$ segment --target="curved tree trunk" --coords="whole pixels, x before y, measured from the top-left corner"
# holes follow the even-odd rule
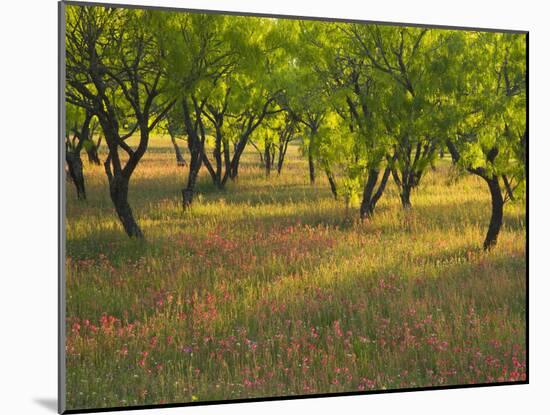
[[[502,226],[504,202],[499,182],[498,181],[498,176],[494,175],[491,179],[485,179],[489,187],[491,195],[491,201],[492,211],[489,226],[483,246],[485,250],[490,250],[496,245],[499,233]]]
[[[185,209],[191,206],[193,199],[196,182],[202,163],[203,159],[202,154],[202,149],[198,147],[193,147],[189,169],[187,185],[182,191],[182,197],[183,205],[184,209]]]
[[[188,142],[189,142],[189,148],[191,155],[187,185],[182,191],[183,203],[184,210],[191,206],[193,199],[195,187],[198,175],[204,159],[204,142],[196,136],[192,139],[190,135]]]
[[[185,160],[177,143],[174,136],[170,134],[171,141],[174,148],[175,153],[176,157],[176,161],[178,166],[185,166],[186,164]]]
[[[128,193],[129,179],[122,175],[114,175],[109,182],[110,195],[116,211],[125,231],[129,237],[142,238],[144,236],[142,231],[134,218],[132,210],[128,202]]]
[[[233,157],[231,164],[231,168],[229,176],[230,179],[234,181],[238,179],[239,168],[240,160],[242,153],[243,152],[236,152]]]
[[[288,141],[286,141],[283,145],[279,147],[278,157],[277,164],[277,172],[279,176],[281,173],[285,158],[288,146]]]
[[[502,224],[503,218],[503,209],[505,201],[503,197],[498,178],[498,176],[494,175],[490,176],[486,168],[479,167],[475,168],[471,167],[466,167],[469,172],[478,176],[485,180],[488,185],[491,196],[491,217],[487,233],[483,245],[484,250],[488,251],[496,245]],[[460,154],[454,143],[449,138],[446,142],[447,147],[455,163],[459,162],[460,158]],[[493,163],[499,152],[498,147],[492,147],[486,154],[487,161]]]
[[[78,200],[86,200],[85,182],[83,172],[83,164],[80,155],[79,151],[71,151],[67,150],[66,155],[66,163],[67,161],[69,175],[76,188],[77,196]]]
[[[361,219],[367,219],[371,217],[374,212],[375,205],[373,202],[372,198],[376,184],[378,179],[379,172],[378,170],[371,169],[368,173],[367,181],[365,185],[363,193],[363,197],[360,208],[360,215]]]
[[[391,170],[389,165],[385,170],[377,190],[376,188],[376,184],[378,180],[379,172],[377,169],[369,169],[367,180],[364,188],[363,197],[360,208],[360,215],[361,219],[370,219],[374,213],[375,208],[378,201],[384,192]]]
[[[330,186],[331,192],[335,200],[339,199],[338,198],[337,188],[334,176],[330,170],[331,169],[325,168],[325,172]]]

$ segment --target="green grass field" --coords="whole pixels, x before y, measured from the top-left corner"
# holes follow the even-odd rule
[[[394,185],[390,183],[371,221],[360,223],[357,210],[332,199],[326,179],[320,175],[315,186],[310,186],[306,164],[297,147],[291,147],[282,175],[266,178],[252,149],[245,156],[237,183],[230,183],[225,191],[215,189],[203,168],[193,208],[182,210],[180,191],[188,170],[177,166],[169,139],[156,136],[131,181],[130,203],[146,237],[145,241],[129,240],[124,233],[112,208],[103,167],[85,164],[88,202],[77,202],[72,183],[67,182],[67,405],[69,409],[247,398],[525,380],[526,270],[525,204],[506,204],[504,224],[497,247],[488,254],[480,250],[490,215],[489,195],[485,182],[469,174],[450,182],[448,161],[441,160],[412,196],[413,210],[404,212]]]

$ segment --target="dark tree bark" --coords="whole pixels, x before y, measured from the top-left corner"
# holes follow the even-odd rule
[[[133,22],[134,15],[124,15],[113,9],[108,9],[103,13],[91,8],[80,8],[77,12],[79,17],[73,22],[68,22],[66,37],[66,76],[67,84],[66,97],[67,101],[86,110],[97,117],[105,138],[108,150],[108,154],[104,164],[109,186],[110,195],[117,214],[126,233],[131,237],[142,238],[143,234],[134,217],[128,201],[128,188],[130,179],[138,164],[147,150],[150,133],[176,102],[174,98],[160,103],[163,89],[163,69],[158,58],[161,52],[161,48],[153,33],[141,32],[136,36],[122,36],[113,27],[138,28]],[[126,135],[120,135],[120,121],[129,117],[135,120],[135,125]],[[139,141],[135,147],[130,146],[126,141],[139,128]],[[116,60],[109,59],[114,54],[118,55]],[[120,91],[120,96],[115,97],[115,91]],[[121,150],[126,154],[121,157]]]
[[[474,168],[466,167],[466,170],[482,178],[488,185],[491,196],[491,216],[487,233],[483,245],[484,250],[489,251],[496,245],[502,224],[503,218],[503,209],[505,201],[503,197],[498,175],[490,174],[485,168],[481,167]],[[451,140],[447,140],[447,147],[455,163],[459,162],[460,158],[460,154],[457,148]],[[484,155],[489,163],[494,162],[499,152],[498,147],[493,147]]]
[[[90,164],[100,165],[101,163],[98,153],[98,145],[92,142],[91,141],[91,145],[86,148],[86,152],[88,157],[88,160]]]
[[[410,200],[410,195],[412,187],[408,185],[404,186],[400,194],[400,199],[402,203],[403,208],[408,209],[412,207]]]
[[[191,161],[190,161],[188,178],[186,186],[182,191],[182,195],[183,207],[188,208],[192,203],[194,195],[196,182],[200,168],[202,164],[202,155],[195,151],[191,151]]]
[[[91,124],[88,140],[88,143],[85,148],[88,158],[89,164],[94,164],[100,166],[101,162],[99,158],[98,151],[101,144],[102,138],[100,135],[97,142],[92,141],[98,126],[97,120],[94,120]]]
[[[187,185],[182,191],[182,195],[183,207],[187,208],[191,206],[193,200],[196,182],[196,181],[200,167],[201,161],[197,161],[195,157],[191,157],[191,165],[188,177]]]
[[[325,173],[327,177],[330,186],[331,192],[335,200],[339,199],[338,198],[337,188],[335,179],[333,174],[331,170],[327,167],[325,167]]]
[[[272,155],[272,162],[271,160],[272,167],[276,167],[277,173],[279,176],[282,170],[289,144],[294,138],[294,134],[297,127],[298,117],[292,111],[287,108],[287,112],[284,126],[278,129],[278,137],[279,139],[277,145],[273,144]]]
[[[280,175],[282,170],[286,155],[288,147],[288,145],[291,139],[291,137],[289,137],[289,138],[283,141],[279,144],[278,154],[277,165],[277,174]]]
[[[225,172],[222,178],[222,187],[224,186],[227,181],[231,167],[231,161],[229,140],[224,138],[223,142],[223,157],[225,168]]]
[[[66,160],[68,167],[68,171],[71,179],[75,186],[77,194],[77,198],[80,200],[86,200],[85,182],[84,178],[83,169],[83,164],[80,155],[80,151],[76,151],[66,150]]]
[[[89,144],[90,140],[90,125],[93,115],[91,111],[86,111],[86,115],[81,125],[73,127],[74,136],[71,141],[67,135],[66,140],[66,160],[69,176],[75,186],[77,194],[77,198],[80,200],[86,200],[85,180],[83,170],[83,165],[81,157],[82,148]]]
[[[277,174],[279,175],[281,174],[284,163],[285,155],[281,155],[281,153],[279,153],[279,156],[277,164]]]
[[[485,250],[489,250],[496,245],[499,233],[502,226],[504,201],[498,179],[498,176],[495,175],[491,178],[485,178],[489,188],[491,196],[491,217],[485,240],[483,246]]]
[[[502,177],[506,192],[507,196],[510,201],[515,201],[514,190],[507,176],[505,175],[502,176]]]
[[[370,169],[368,172],[367,181],[364,188],[363,197],[360,208],[360,215],[361,219],[370,219],[374,213],[375,208],[377,203],[384,191],[392,168],[388,165],[385,169],[377,189],[376,186],[380,173],[378,169]]]
[[[128,197],[129,179],[123,175],[117,175],[111,177],[109,180],[109,184],[110,196],[116,211],[118,217],[121,222],[126,233],[129,237],[136,238],[143,238],[143,233],[141,229],[134,218],[133,213],[128,201]]]
[[[251,135],[265,118],[269,114],[273,114],[281,110],[269,110],[270,105],[275,101],[276,94],[267,99],[261,108],[254,111],[248,111],[232,117],[236,118],[240,129],[237,142],[234,145],[232,157],[229,146],[229,141],[224,136],[222,129],[228,108],[230,89],[229,87],[226,91],[223,103],[218,107],[208,104],[203,104],[204,110],[201,109],[201,115],[204,115],[214,126],[216,130],[215,143],[215,148],[213,153],[214,163],[210,162],[203,145],[203,155],[202,160],[209,172],[214,183],[219,189],[223,189],[228,179],[235,181],[238,177],[240,161],[246,147],[250,140]],[[259,151],[260,157],[262,157],[261,151]]]
[[[180,149],[177,143],[174,135],[170,134],[171,141],[174,148],[176,159],[177,165],[182,167],[186,165],[185,159],[184,159]]]
[[[403,172],[402,177],[399,177],[399,172],[394,168],[392,168],[392,175],[396,184],[400,190],[399,194],[400,200],[404,209],[410,209],[412,206],[410,199],[410,196],[413,188],[416,187],[415,176],[412,172]]]
[[[315,170],[314,155],[315,141],[315,137],[317,133],[317,129],[321,118],[317,119],[308,121],[308,124],[310,128],[310,141],[308,147],[308,163],[310,184],[313,185],[315,182]]]
[[[193,103],[194,109],[193,116],[187,100],[182,100],[182,108],[184,123],[188,138],[188,145],[190,156],[188,179],[186,186],[182,191],[182,199],[184,210],[191,206],[193,200],[197,178],[204,159],[205,159],[204,150],[204,145],[205,135],[200,136],[200,129],[199,125],[201,121],[202,111],[205,101],[200,104],[193,98]],[[194,115],[194,121],[192,118]]]
[[[401,144],[397,145],[395,158],[400,160],[399,167],[392,163],[392,175],[396,184],[400,191],[400,199],[404,209],[410,209],[412,206],[410,199],[412,191],[419,185],[429,161],[433,156],[436,150],[436,141],[433,139],[427,139],[425,143],[418,141],[415,146],[411,145],[407,139],[403,139]]]
[[[312,152],[308,150],[308,160],[309,174],[310,184],[312,184],[312,186],[315,182],[315,166],[313,157]]]
[[[230,168],[229,177],[232,181],[236,181],[238,178],[239,169],[240,161],[241,156],[244,150],[245,145],[243,143],[242,147],[242,151],[238,146],[235,151],[235,152],[231,161]]]
[[[204,109],[200,114],[208,119],[215,129],[213,157],[213,161],[211,163],[203,145],[203,162],[207,168],[211,176],[213,182],[219,190],[223,189],[226,181],[224,177],[224,166],[227,170],[229,164],[227,161],[230,156],[226,141],[223,132],[223,127],[229,102],[229,97],[231,89],[227,87],[223,102],[218,106],[204,103]],[[201,119],[200,125],[203,132],[204,130],[203,123]]]
[[[271,142],[266,140],[265,144],[264,155],[264,165],[266,177],[269,177],[275,161],[276,149],[275,145]]]
[[[230,168],[228,172],[228,176],[232,181],[236,181],[238,177],[240,161],[246,147],[250,140],[250,137],[255,130],[260,124],[267,114],[267,110],[265,110],[260,117],[251,117],[247,123],[248,125],[241,134],[239,140],[234,147],[234,152],[230,162]],[[264,155],[263,160],[264,166],[272,160],[267,161]]]
[[[316,177],[315,170],[315,162],[314,155],[315,157],[316,137],[317,133],[324,118],[325,114],[323,111],[317,112],[305,111],[299,119],[299,121],[309,129],[309,143],[307,147],[307,153],[309,176],[310,183],[312,186],[315,182]]]
[[[213,155],[215,160],[216,169],[215,172],[215,176],[213,177],[214,181],[218,188],[223,188],[222,181],[222,170],[223,166],[222,159],[222,144],[223,138],[220,126],[217,125],[216,128],[215,147]]]

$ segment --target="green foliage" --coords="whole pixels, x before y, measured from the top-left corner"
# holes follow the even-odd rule
[[[221,139],[221,149],[238,153],[251,142],[260,150],[281,144],[279,135],[291,118],[304,155],[335,176],[341,191],[352,199],[360,193],[369,173],[390,167],[401,186],[416,187],[441,150],[451,142],[459,155],[455,160],[464,169],[502,178],[511,183],[511,198],[524,198],[526,135],[526,65],[525,35],[307,21],[202,14],[88,7],[85,21],[96,29],[90,36],[98,43],[96,52],[106,69],[105,95],[113,105],[121,128],[127,131],[136,125],[139,111],[155,74],[160,74],[157,97],[149,111],[157,113],[172,99],[179,100],[172,110],[162,115],[159,131],[170,128],[179,135],[187,135],[180,106],[184,100],[193,108],[196,127],[204,132],[204,142],[209,146]],[[78,39],[67,47],[73,66],[68,67],[69,79],[84,80],[88,75],[85,67],[93,61],[88,52],[78,54]],[[130,79],[116,77],[131,63],[139,60],[139,82],[132,88]],[[73,104],[84,107],[90,100],[69,84],[68,96]],[[77,6],[68,6],[69,28],[78,28],[82,17]],[[99,94],[96,84],[89,78],[86,85],[92,95]],[[127,97],[139,96],[137,108]],[[79,116],[72,109],[67,122]]]

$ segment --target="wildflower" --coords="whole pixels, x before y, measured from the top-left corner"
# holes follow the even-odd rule
[[[75,322],[72,327],[72,332],[75,333],[79,333],[81,327],[80,324]]]
[[[335,320],[333,324],[334,330],[335,332],[338,337],[342,337],[343,335],[343,333],[341,329],[339,320]]]

